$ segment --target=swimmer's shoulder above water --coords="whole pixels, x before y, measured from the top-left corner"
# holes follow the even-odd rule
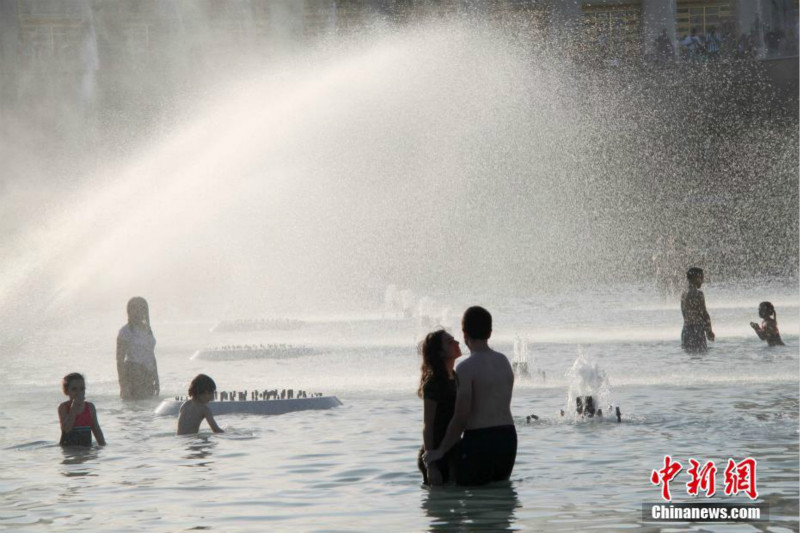
[[[774,307],[771,302],[765,301],[760,303],[758,311],[759,317],[763,320],[760,326],[754,322],[750,322],[750,325],[754,330],[760,339],[766,341],[769,346],[781,346],[785,345],[781,338],[777,323],[777,315]]]
[[[190,400],[183,403],[180,409],[177,426],[177,435],[198,434],[201,422],[205,419],[214,433],[221,433],[225,432],[217,425],[208,403],[213,400],[216,389],[216,385],[212,378],[204,374],[200,374],[192,380],[188,392]]]

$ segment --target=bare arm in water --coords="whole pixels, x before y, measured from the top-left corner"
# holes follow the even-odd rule
[[[434,431],[436,416],[437,401],[429,399],[424,399],[423,443],[425,452],[434,450]],[[430,485],[440,485],[444,482],[442,475],[436,464],[433,463],[426,465],[427,469],[428,481]]]
[[[462,364],[457,371],[458,379],[458,386],[454,414],[448,426],[445,436],[437,449],[433,450],[426,448],[426,452],[423,456],[423,461],[428,465],[442,458],[446,452],[450,450],[460,439],[463,432],[467,425],[471,409],[472,399],[472,374],[467,365]]]
[[[88,403],[91,413],[92,421],[91,430],[94,435],[97,442],[100,446],[105,446],[106,442],[101,428],[98,420],[95,406],[91,403]]]
[[[711,341],[715,341],[715,335],[712,329],[711,321],[710,316],[707,310],[703,292],[700,292],[699,299],[699,304],[701,311],[706,334],[707,338]]]
[[[128,352],[129,348],[127,339],[120,334],[117,338],[116,357],[116,361],[118,373],[118,378],[120,389],[120,396],[124,398],[126,396],[125,383],[127,383],[127,377],[125,374],[124,358]]]

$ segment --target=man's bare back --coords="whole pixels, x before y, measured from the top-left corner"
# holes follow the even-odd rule
[[[426,451],[422,459],[428,464],[439,459],[458,442],[459,446],[456,468],[456,482],[460,485],[481,485],[495,481],[509,480],[515,462],[517,447],[517,435],[510,409],[514,378],[512,367],[506,356],[489,348],[488,343],[492,329],[492,315],[482,307],[474,306],[466,310],[461,322],[465,341],[472,354],[455,368],[458,381],[455,409],[444,437],[437,449]]]
[[[459,392],[467,387],[471,389],[471,407],[466,424],[466,430],[514,424],[510,408],[514,379],[513,370],[506,356],[487,347],[483,350],[472,352],[470,356],[460,363],[456,368],[460,383]]]

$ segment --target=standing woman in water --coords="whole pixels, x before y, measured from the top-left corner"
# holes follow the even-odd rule
[[[156,361],[154,351],[156,342],[150,324],[149,309],[147,301],[141,297],[135,297],[130,299],[127,305],[128,323],[120,329],[118,336],[116,356],[121,398],[125,400],[137,400],[158,397],[160,390]]]
[[[455,479],[452,459],[457,452],[455,446],[441,459],[426,466],[421,459],[423,453],[436,449],[443,439],[450,421],[454,414],[457,386],[457,379],[454,369],[455,360],[462,355],[458,341],[445,330],[441,329],[428,334],[419,346],[422,359],[420,385],[417,393],[424,400],[423,427],[423,445],[418,454],[418,465],[426,485],[439,485]]]

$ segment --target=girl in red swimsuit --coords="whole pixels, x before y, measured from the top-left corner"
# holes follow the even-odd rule
[[[61,430],[60,444],[70,446],[74,445],[91,446],[93,433],[98,444],[102,446],[106,444],[103,433],[98,423],[95,406],[91,403],[85,401],[85,381],[82,375],[78,373],[70,373],[62,379],[62,391],[69,397],[69,401],[61,403],[58,408],[58,412]]]

